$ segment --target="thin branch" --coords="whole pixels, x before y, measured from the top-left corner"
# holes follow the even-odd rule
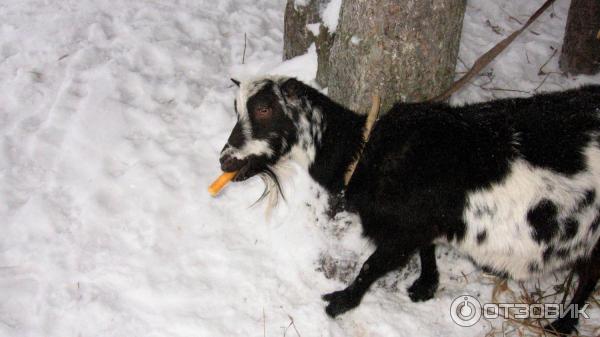
[[[288,314],[288,319],[289,317],[290,321],[289,325],[285,328],[283,337],[286,337],[287,330],[291,327],[293,328],[295,332],[298,337],[302,337],[297,328],[295,324],[294,320],[292,316]]]
[[[464,68],[468,70],[469,68],[465,63],[460,57],[457,57],[458,61],[462,64]],[[599,33],[600,35],[600,32]],[[600,37],[599,38],[600,40]]]
[[[528,94],[531,92],[520,90],[515,89],[499,88],[495,87],[491,87],[489,88],[484,88],[482,89],[493,91],[498,91],[515,92],[524,93]]]
[[[567,297],[570,291],[572,282],[573,281],[574,271],[571,271],[567,279],[563,285],[565,290],[561,303],[562,304],[564,305],[566,302]]]
[[[557,53],[558,49],[554,49],[553,53],[552,54],[544,63],[539,69],[538,72],[538,76],[541,76],[547,74],[543,69]]]
[[[551,74],[552,73],[547,73],[543,80],[542,79],[541,83],[532,91],[537,92],[538,89],[545,83],[547,79]]]
[[[247,45],[247,35],[245,31],[244,36],[244,46],[242,60],[242,64],[245,64],[245,57]]]

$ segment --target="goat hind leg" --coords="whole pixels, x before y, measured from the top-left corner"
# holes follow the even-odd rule
[[[327,294],[323,296],[323,300],[329,302],[326,308],[326,312],[329,316],[334,317],[354,308],[359,305],[364,295],[369,288],[375,281],[389,272],[400,267],[404,267],[413,251],[405,252],[398,252],[397,250],[378,247],[375,252],[371,255],[363,265],[358,276],[346,289]]]
[[[600,277],[600,268],[598,267],[600,264],[600,242],[597,243],[593,253],[589,260],[584,261],[577,266],[575,271],[579,278],[578,282],[578,286],[570,303],[570,305],[576,305],[580,310],[584,305],[594,291]],[[543,329],[559,335],[567,335],[576,329],[575,328],[578,322],[578,318],[568,315],[558,319]],[[574,307],[573,311],[578,311]]]

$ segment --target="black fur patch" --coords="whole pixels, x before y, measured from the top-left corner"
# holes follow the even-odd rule
[[[243,131],[242,125],[240,123],[236,123],[228,139],[228,145],[232,146],[236,148],[240,148],[244,145],[245,141],[245,137]]]
[[[255,94],[248,98],[246,105],[248,113],[252,126],[252,138],[257,139],[268,139],[271,146],[278,146],[282,139],[286,139],[286,143],[293,144],[297,135],[297,131],[292,122],[285,114],[274,91],[274,83],[269,81]],[[264,108],[271,109],[272,112],[269,118],[265,119],[257,118],[259,111]],[[274,152],[278,153],[279,148],[273,148]],[[275,133],[279,137],[274,137]]]
[[[520,131],[519,150],[529,162],[535,165],[568,175],[572,175],[584,170],[586,166],[583,148],[590,142],[590,131],[598,130],[599,123],[597,118],[590,118],[584,113],[578,113],[578,111],[584,111],[592,113],[598,108],[597,103],[594,99],[581,99],[572,95],[577,91],[567,91],[553,95],[543,95],[535,96],[529,100],[514,100],[512,109],[516,109],[518,105],[521,113],[517,122],[517,127]],[[572,104],[577,104],[576,108]]]
[[[529,263],[528,268],[529,272],[532,273],[538,272],[540,271],[540,267],[538,263],[534,261]]]
[[[553,246],[549,246],[544,250],[543,255],[543,261],[546,262],[551,258],[554,252],[554,248]]]
[[[562,236],[562,238],[568,240],[568,239],[572,239],[577,234],[579,226],[579,221],[572,217],[570,217],[565,220],[564,225],[564,232]]]
[[[578,206],[578,210],[580,211],[590,206],[595,202],[596,198],[596,194],[595,190],[587,190],[584,198]]]
[[[487,232],[488,231],[484,230],[478,233],[476,238],[477,240],[477,244],[481,245],[487,238]]]
[[[449,223],[446,228],[446,236],[449,241],[455,240],[459,242],[463,240],[466,233],[466,224],[462,221],[458,221],[454,223]]]
[[[557,220],[558,208],[555,203],[547,199],[543,199],[533,208],[528,211],[527,220],[534,230],[533,235],[533,239],[539,243],[544,242],[548,242],[555,236],[559,229],[559,224]]]
[[[556,257],[565,260],[563,259],[567,259],[571,252],[572,251],[568,248],[563,247],[561,248],[556,249],[555,254]]]
[[[595,232],[600,226],[600,210],[597,210],[598,213],[594,219],[590,227],[590,231],[592,232]]]

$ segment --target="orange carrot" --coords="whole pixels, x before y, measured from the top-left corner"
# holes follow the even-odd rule
[[[211,195],[211,196],[215,197],[219,192],[230,180],[234,178],[237,173],[237,171],[233,172],[224,172],[209,186],[208,190]]]

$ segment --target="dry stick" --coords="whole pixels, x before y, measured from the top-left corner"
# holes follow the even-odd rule
[[[546,332],[551,331],[544,328],[540,320],[534,320],[533,322],[530,320],[526,320],[516,319],[512,316],[508,310],[503,313],[507,317],[507,321],[535,330],[539,331],[545,336],[547,336]],[[531,304],[537,302],[529,293],[522,282],[517,283],[521,289],[521,300],[524,300],[526,304]],[[517,300],[516,299],[513,295],[513,300]],[[519,334],[523,335],[522,334],[519,329]],[[503,326],[504,328],[504,321]]]
[[[532,91],[537,92],[538,89],[543,86],[543,85],[546,81],[548,78],[552,73],[547,73],[541,82],[541,83]]]
[[[499,303],[499,297],[497,296],[508,290],[508,284],[506,279],[501,279],[500,281],[496,281],[492,290],[492,302],[497,303]]]
[[[290,323],[296,333],[298,337],[302,337],[301,336],[299,332],[296,327],[293,317],[290,315],[288,315],[289,319],[290,319],[291,323]]]
[[[509,19],[513,20],[520,24],[522,24],[522,22],[513,16],[508,12],[504,9],[500,7],[500,11],[501,10],[506,14],[507,14]]]
[[[486,90],[493,91],[499,91],[512,92],[525,93],[529,93],[531,92],[520,90],[515,89],[497,88],[498,87],[483,88],[483,87],[481,88]]]
[[[518,284],[522,292],[521,295],[521,299],[527,303],[525,304],[530,304],[534,303],[534,301],[530,293],[525,287],[523,282],[518,282]]]
[[[469,281],[467,276],[462,270],[461,273],[463,277],[464,278],[466,283],[467,283],[468,285]]]
[[[242,64],[246,63],[245,62],[245,58],[247,43],[247,35],[248,34],[244,33],[244,47],[243,51]]]
[[[286,328],[284,330],[283,337],[287,337],[287,333],[288,329],[292,326],[292,322],[290,320],[290,322]]]
[[[352,176],[357,165],[365,145],[368,142],[371,130],[373,126],[379,115],[380,103],[381,100],[379,95],[373,95],[372,100],[372,105],[366,120],[365,126],[363,134],[363,144],[355,160],[349,167],[344,177],[344,182],[345,186],[347,186]]]
[[[552,54],[539,69],[538,72],[538,76],[545,75],[545,76],[541,82],[533,91],[533,92],[537,92],[538,89],[543,86],[543,85],[551,74],[555,72],[545,72],[543,69],[557,53],[558,49],[554,49],[554,50]]]
[[[534,330],[537,330],[544,334],[544,336],[546,336],[546,332],[551,332],[555,333],[556,331],[552,329],[547,329],[538,325],[525,321],[511,317],[509,317],[506,319],[510,322],[530,328]]]
[[[513,33],[501,41],[477,59],[470,70],[465,75],[455,82],[453,84],[450,88],[440,95],[437,96],[429,101],[444,101],[466,84],[471,79],[476,75],[484,68],[491,63],[492,60],[503,51],[525,30],[556,0],[547,0],[528,20],[523,27]]]
[[[468,69],[468,67],[465,63],[461,58],[457,56],[458,61],[463,65],[464,69]],[[466,74],[466,71],[465,72]]]
[[[554,50],[552,54],[546,61],[539,69],[538,72],[538,76],[546,74],[549,74],[542,70],[550,61],[556,54],[558,50],[559,49],[554,49]]]
[[[564,305],[566,302],[567,297],[569,294],[571,287],[573,279],[574,273],[574,271],[571,271],[567,279],[563,285],[564,292],[563,297],[560,303]]]

